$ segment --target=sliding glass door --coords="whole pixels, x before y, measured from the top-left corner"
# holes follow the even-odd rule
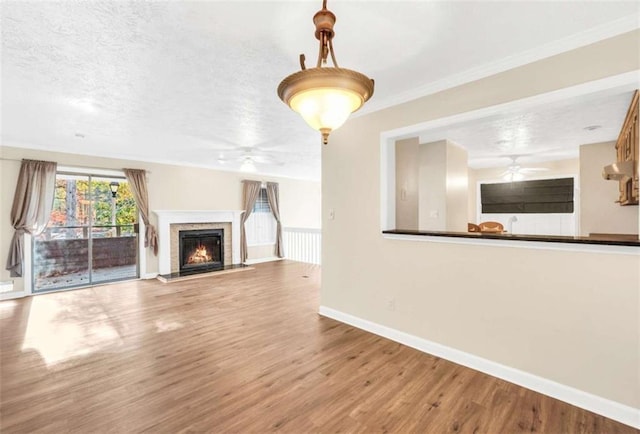
[[[45,231],[33,239],[32,248],[33,292],[65,289],[113,281],[137,278],[139,274],[138,265],[138,237],[135,222],[138,211],[126,178],[58,173],[56,181],[56,189],[53,209],[49,223]]]

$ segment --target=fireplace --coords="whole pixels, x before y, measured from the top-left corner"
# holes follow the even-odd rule
[[[180,272],[180,258],[179,231],[186,230],[219,229],[224,229],[224,267],[241,264],[240,252],[241,228],[240,220],[244,210],[153,210],[157,218],[158,246],[158,271],[161,276]]]
[[[203,230],[183,230],[179,231],[179,258],[180,272],[193,271],[205,271],[211,269],[218,269],[224,266],[224,229],[205,229]]]

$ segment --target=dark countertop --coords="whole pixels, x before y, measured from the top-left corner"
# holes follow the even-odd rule
[[[383,234],[411,235],[424,236],[446,237],[480,239],[528,241],[581,244],[591,244],[604,245],[625,246],[640,247],[640,239],[627,239],[604,235],[591,237],[543,235],[531,235],[500,233],[478,232],[458,232],[436,231],[425,231],[396,229],[382,231]]]

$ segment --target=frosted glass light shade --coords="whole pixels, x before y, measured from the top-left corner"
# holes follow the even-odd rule
[[[522,173],[518,172],[508,172],[502,177],[506,180],[511,182],[515,181],[519,181],[524,179],[524,175]]]
[[[248,157],[244,159],[242,164],[240,168],[241,171],[246,172],[252,173],[257,171],[257,169],[253,160],[249,157]]]
[[[296,112],[300,113],[307,123],[313,128],[322,132],[323,142],[327,143],[329,133],[342,125],[347,119],[351,113],[359,109],[373,94],[374,82],[363,74],[343,68],[321,67],[302,70],[287,77],[281,82],[278,88],[278,96]]]
[[[320,131],[324,129],[333,130],[339,128],[346,121],[350,114],[360,108],[363,103],[362,98],[354,92],[348,90],[336,88],[322,88],[318,89],[312,89],[300,92],[293,96],[290,101],[290,105],[292,109],[302,115],[305,121],[313,128]]]

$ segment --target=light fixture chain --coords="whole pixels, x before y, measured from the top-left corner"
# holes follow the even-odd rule
[[[339,67],[336,60],[332,43],[332,39],[329,39],[328,43],[329,47],[329,51],[331,55],[332,61],[334,65],[334,67],[338,68]]]
[[[317,63],[316,67],[319,68],[322,66],[322,61],[326,58],[324,57],[325,47],[325,40],[324,42],[325,37],[324,33],[322,33],[320,38],[319,39],[319,51],[318,56]]]

